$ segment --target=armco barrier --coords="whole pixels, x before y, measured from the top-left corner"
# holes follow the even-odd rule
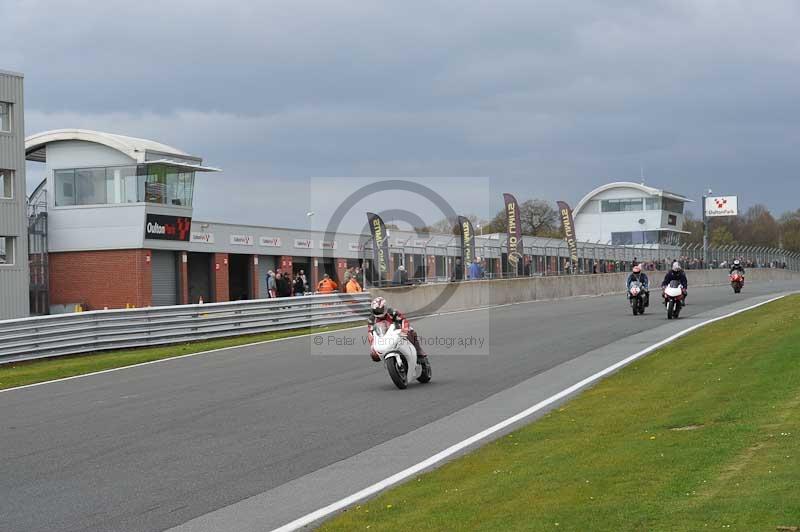
[[[412,316],[419,314],[420,308],[430,312],[442,312],[471,309],[489,306],[540,300],[549,300],[569,297],[624,293],[627,273],[599,274],[529,277],[482,281],[469,281],[377,289],[371,288],[372,294],[386,297],[391,306],[401,309]],[[690,287],[722,285],[729,283],[727,270],[688,270],[687,275]],[[746,283],[755,282],[800,279],[800,273],[779,269],[752,269],[747,271]],[[647,272],[652,286],[660,286],[665,272]],[[449,292],[441,304],[434,308],[428,307],[448,290]]]
[[[18,361],[103,350],[150,346],[336,324],[363,319],[368,313],[370,297],[368,293],[323,295],[198,305],[190,305],[123,310],[96,311],[0,321],[0,364]]]

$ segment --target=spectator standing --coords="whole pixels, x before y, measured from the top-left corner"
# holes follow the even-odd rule
[[[408,276],[406,271],[404,265],[399,265],[393,276],[393,285],[403,285],[407,284],[408,280]]]
[[[267,298],[273,298],[277,297],[277,287],[276,283],[275,274],[272,270],[269,270],[266,277],[267,287]]]
[[[479,262],[479,258],[476,258],[470,266],[469,269],[468,276],[470,280],[477,280],[483,278],[483,272],[481,266]]]
[[[306,290],[304,281],[299,273],[295,279],[293,283],[294,294],[298,296],[303,296]]]
[[[278,297],[291,297],[291,285],[288,279],[285,274],[279,273],[276,275],[276,279],[277,293]]]
[[[345,286],[345,293],[357,293],[362,292],[362,288],[357,279],[355,275],[352,275],[348,281]]]
[[[463,280],[464,273],[464,269],[461,257],[456,257],[455,262],[454,270],[452,278],[453,281],[459,281]]]
[[[330,278],[329,274],[325,273],[322,280],[318,284],[317,291],[321,293],[331,293],[337,291],[338,285]]]

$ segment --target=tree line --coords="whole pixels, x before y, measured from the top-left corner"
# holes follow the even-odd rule
[[[734,244],[779,248],[783,248],[792,251],[800,251],[800,209],[792,212],[788,212],[776,219],[767,207],[761,204],[756,204],[749,208],[744,213],[734,217],[719,217],[710,219],[709,232],[709,244],[715,247]],[[690,211],[686,211],[683,230],[690,233],[683,238],[684,243],[693,244],[702,244],[703,238],[702,220]]]
[[[792,251],[800,251],[800,209],[786,213],[776,219],[765,205],[755,204],[737,217],[721,217],[710,219],[709,240],[711,246],[721,246],[733,244],[782,248]],[[520,204],[519,221],[523,235],[554,238],[563,238],[559,213],[555,206],[546,200],[536,199],[529,199]],[[491,220],[481,219],[474,215],[467,215],[478,234],[507,233],[507,218],[505,209],[501,209]],[[689,233],[683,237],[682,241],[687,244],[702,244],[703,234],[702,222],[692,211],[686,211],[684,219],[683,230]],[[416,231],[423,233],[431,232],[459,234],[457,220],[442,219],[432,225],[415,228]]]

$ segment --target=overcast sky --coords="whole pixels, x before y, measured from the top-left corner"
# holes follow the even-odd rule
[[[327,176],[440,178],[438,188],[456,211],[489,217],[500,205],[502,192],[514,192],[520,201],[532,197],[576,203],[588,190],[611,180],[639,180],[696,198],[709,185],[718,193],[738,194],[744,207],[760,201],[777,213],[798,208],[800,143],[800,3],[788,1],[515,1],[481,2],[434,1],[376,2],[359,1],[245,2],[51,1],[20,0],[0,2],[0,68],[25,73],[27,134],[55,128],[82,127],[151,138],[200,156],[225,172],[199,176],[195,218],[281,226],[303,226],[313,202],[310,186]],[[329,190],[349,194],[350,181],[331,181]],[[375,201],[376,210],[399,207],[385,197]],[[478,186],[454,176],[488,178]]]

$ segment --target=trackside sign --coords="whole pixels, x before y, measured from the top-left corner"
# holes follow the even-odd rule
[[[708,217],[734,216],[738,215],[738,200],[737,196],[718,196],[716,197],[707,197],[705,200],[705,215]]]
[[[181,241],[187,242],[190,240],[191,218],[187,217],[180,217],[147,213],[145,227],[145,239],[151,239]]]

